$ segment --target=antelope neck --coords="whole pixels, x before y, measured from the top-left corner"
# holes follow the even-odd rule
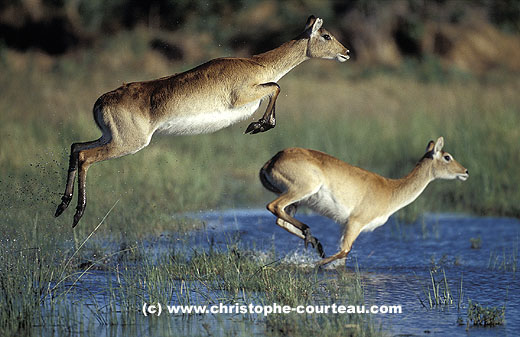
[[[292,40],[285,43],[279,47],[261,54],[253,56],[253,59],[267,68],[277,80],[301,63],[309,58],[307,55],[307,44],[308,40],[304,39]]]
[[[434,180],[432,172],[432,161],[429,159],[424,159],[416,165],[412,171],[404,177],[400,179],[392,180],[393,184],[392,203],[394,207],[393,208],[397,210],[413,202],[424,190],[429,183]]]

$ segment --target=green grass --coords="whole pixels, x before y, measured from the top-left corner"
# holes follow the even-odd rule
[[[31,230],[16,239],[2,238],[2,253],[0,257],[0,310],[0,325],[4,334],[8,336],[18,332],[22,333],[29,330],[34,325],[44,324],[41,315],[41,299],[47,294],[51,283],[56,280],[56,274],[61,268],[56,264],[58,256],[54,253],[58,249],[58,243],[43,239],[44,235],[38,228],[39,223],[35,221]]]
[[[520,161],[516,146],[519,142],[520,100],[516,95],[520,82],[511,78],[507,82],[456,80],[446,83],[422,82],[411,76],[388,74],[359,78],[349,76],[348,65],[309,61],[280,81],[282,92],[278,100],[278,127],[266,133],[252,136],[242,134],[248,121],[213,134],[181,137],[155,136],[149,147],[133,155],[97,164],[90,169],[87,183],[88,203],[87,211],[78,228],[78,232],[84,234],[97,223],[114,203],[120,200],[106,228],[113,233],[156,233],[177,227],[170,219],[171,213],[203,209],[264,205],[274,197],[258,183],[257,173],[262,164],[278,151],[289,146],[309,147],[325,151],[351,163],[390,177],[398,177],[407,173],[421,156],[428,141],[442,135],[447,139],[445,149],[470,170],[470,179],[464,183],[441,181],[432,183],[418,200],[399,213],[408,220],[425,211],[457,211],[477,214],[519,216],[520,210],[516,200],[520,200],[516,170]],[[26,56],[26,64],[23,70],[2,69],[0,106],[1,116],[0,127],[3,137],[0,165],[2,171],[0,199],[8,216],[6,227],[12,227],[36,216],[49,226],[66,229],[71,224],[74,204],[56,221],[52,216],[64,188],[69,147],[72,142],[95,139],[100,135],[91,117],[91,108],[97,96],[125,81],[153,78],[179,69],[148,70],[139,59],[131,59],[126,63],[109,66],[87,57],[79,60],[61,59],[51,70],[40,70],[31,58]],[[328,74],[322,79],[321,72]]]
[[[351,163],[390,177],[398,177],[407,173],[421,156],[428,141],[443,134],[446,141],[445,149],[470,170],[470,179],[464,183],[441,181],[432,183],[418,200],[398,214],[410,220],[424,211],[457,211],[477,214],[519,216],[520,208],[515,201],[520,199],[516,170],[520,161],[520,154],[516,149],[520,136],[516,126],[520,121],[520,100],[516,94],[520,86],[518,78],[508,78],[502,82],[491,79],[454,79],[446,82],[422,81],[412,76],[393,73],[358,76],[346,65],[330,62],[308,61],[280,81],[282,92],[278,101],[278,126],[267,133],[252,136],[242,134],[249,120],[213,134],[181,137],[155,136],[149,147],[133,155],[97,164],[90,169],[87,183],[88,207],[77,231],[83,235],[97,223],[114,203],[120,200],[106,229],[113,233],[158,233],[166,229],[176,229],[170,218],[171,213],[204,209],[264,205],[274,197],[258,183],[257,173],[262,164],[278,151],[289,146],[308,147],[325,151]],[[0,198],[8,217],[6,227],[12,227],[36,216],[49,226],[66,229],[72,223],[73,205],[57,221],[52,216],[64,188],[70,143],[98,138],[100,134],[91,117],[92,104],[99,95],[127,81],[148,79],[181,70],[183,66],[170,69],[152,54],[135,47],[135,57],[125,56],[121,61],[102,63],[116,50],[100,51],[98,56],[86,55],[76,58],[64,57],[49,68],[40,67],[37,56],[23,55],[21,69],[3,64],[0,79],[0,130],[4,136],[0,153],[1,185]]]
[[[438,267],[430,268],[430,277],[429,284],[423,287],[423,297],[418,296],[419,301],[424,308],[431,309],[438,309],[447,310],[456,307],[458,314],[456,324],[461,325],[466,325],[467,329],[471,326],[483,326],[490,327],[505,324],[505,304],[501,306],[490,307],[482,306],[477,302],[467,299],[467,307],[464,304],[465,293],[463,287],[463,278],[461,273],[460,282],[457,291],[451,290],[444,269],[442,269],[442,275],[440,275]],[[466,307],[467,308],[466,321],[461,314],[461,310]]]
[[[516,273],[518,265],[518,257],[519,259],[518,250],[518,240],[513,245],[511,249],[504,248],[501,253],[493,250],[490,253],[488,264],[488,268],[493,271],[511,272]]]
[[[430,309],[437,308],[448,308],[454,304],[454,297],[453,293],[450,289],[446,275],[444,269],[442,269],[442,277],[435,277],[439,270],[437,269],[430,269],[430,281],[432,282],[425,287],[423,287],[423,291],[424,299],[418,298],[422,306]],[[462,278],[461,281],[461,286],[459,290],[459,294],[458,307],[460,308],[461,303],[462,299]]]
[[[212,305],[221,303],[229,305],[254,303],[268,305],[276,304],[294,306],[316,304],[348,303],[350,305],[364,305],[364,295],[359,273],[340,271],[331,272],[326,278],[319,277],[315,269],[306,270],[293,265],[281,263],[268,254],[258,258],[255,252],[241,249],[235,243],[223,250],[215,248],[205,252],[193,252],[189,257],[186,253],[177,251],[164,257],[159,263],[144,263],[145,268],[141,268],[121,287],[120,295],[132,293],[134,289],[127,289],[128,285],[139,285],[143,292],[131,298],[145,298],[152,303],[170,303],[172,295],[180,305]],[[336,336],[339,328],[350,326],[352,336],[378,336],[383,333],[368,316],[356,314],[318,315],[300,315],[292,314],[244,315],[244,319],[260,320],[271,334],[280,335],[293,334],[303,336],[312,336],[319,332],[325,336]]]
[[[470,247],[473,249],[480,249],[482,246],[482,240],[480,236],[476,238],[470,238]]]
[[[467,325],[469,326],[471,321],[471,325],[476,326],[488,326],[492,327],[498,325],[503,325],[505,322],[505,306],[497,307],[489,307],[481,306],[479,303],[469,300],[468,306],[467,321]]]
[[[182,305],[247,304],[252,303],[270,305],[274,303],[293,306],[313,304],[347,303],[351,305],[364,305],[364,294],[359,272],[354,273],[341,270],[327,273],[326,278],[320,277],[316,270],[302,268],[276,260],[274,252],[263,253],[242,249],[238,241],[231,241],[225,249],[213,247],[206,251],[173,238],[168,239],[169,244],[157,251],[153,236],[144,241],[112,239],[99,234],[112,214],[108,212],[103,220],[86,236],[72,240],[54,240],[48,232],[40,231],[40,222],[34,221],[32,229],[16,240],[4,240],[1,245],[4,253],[0,259],[0,322],[4,335],[58,334],[68,332],[85,333],[99,327],[117,327],[130,333],[140,326],[163,333],[177,332],[171,320],[191,334],[200,334],[204,326],[219,335],[254,335],[258,329],[278,336],[293,332],[299,335],[312,335],[319,331],[325,336],[336,336],[339,328],[346,328],[354,336],[379,336],[383,333],[367,315],[279,315],[244,315],[232,317],[232,326],[219,316],[204,316],[203,325],[197,324],[197,330],[190,330],[186,321],[197,316],[183,315],[183,320],[165,315],[159,318],[144,317],[139,309],[145,303],[178,304]],[[92,283],[93,277],[98,281],[92,286],[83,283],[88,279]],[[253,330],[247,322],[256,322]]]
[[[66,253],[63,257],[57,253],[46,258],[39,252],[11,251],[8,261],[2,258],[0,268],[12,267],[9,272],[0,274],[0,323],[5,335],[30,335],[38,331],[48,333],[55,330],[85,332],[99,326],[118,326],[127,329],[137,326],[147,326],[154,331],[169,332],[171,327],[165,322],[179,317],[165,314],[160,317],[144,317],[140,310],[143,304],[213,305],[221,303],[227,305],[254,303],[268,305],[275,303],[292,306],[316,304],[336,304],[365,305],[363,290],[359,272],[347,272],[343,270],[328,272],[326,278],[319,277],[315,269],[304,269],[275,260],[270,253],[259,257],[257,252],[242,249],[237,242],[223,249],[213,248],[208,251],[191,250],[184,246],[177,248],[175,242],[157,258],[152,257],[157,253],[154,247],[145,248],[141,245],[120,249],[109,246],[97,252],[101,256],[86,267],[72,262],[76,256],[83,255],[88,242],[93,240],[94,235],[80,243],[77,249],[64,252],[62,248],[45,247],[44,251]],[[242,322],[254,321],[259,328],[275,335],[284,335],[292,333],[303,336],[311,336],[320,331],[323,336],[336,336],[339,328],[346,328],[354,336],[379,336],[383,334],[369,316],[352,314],[320,315],[273,314],[268,316],[247,314],[233,317],[232,329],[239,329],[235,335],[252,335],[253,331],[246,329],[247,324],[240,328]],[[219,316],[208,315],[203,321],[220,336],[230,333],[229,325],[219,321]],[[91,272],[98,276],[96,286],[86,289],[82,282],[87,278],[92,278]],[[196,316],[183,314],[184,319],[191,319]],[[105,263],[109,256],[115,257],[112,261]],[[33,237],[37,242],[41,237]]]

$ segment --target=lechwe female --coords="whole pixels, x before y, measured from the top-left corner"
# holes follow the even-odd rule
[[[265,97],[270,99],[265,113],[260,120],[249,125],[245,132],[253,134],[266,131],[275,126],[275,102],[280,90],[277,81],[294,67],[310,58],[336,59],[342,62],[348,59],[349,51],[323,28],[321,19],[310,16],[307,21],[304,32],[294,39],[273,50],[248,58],[222,58],[212,60],[186,72],[150,81],[130,83],[103,95],[96,102],[93,109],[95,122],[102,131],[102,135],[98,140],[82,143],[72,143],[66,187],[62,200],[55,213],[56,218],[67,208],[72,198],[76,172],[79,168],[78,183],[79,188],[77,209],[74,216],[73,227],[77,225],[86,207],[86,193],[85,189],[87,170],[93,163],[134,153],[147,146],[155,132],[165,132],[178,135],[207,133],[219,130],[251,116]]]
[[[324,265],[337,259],[346,258],[361,231],[371,231],[385,223],[390,215],[414,201],[431,181],[438,179],[459,179],[463,181],[469,177],[468,170],[460,164],[448,153],[442,151],[444,141],[442,136],[436,142],[430,141],[425,154],[410,173],[401,179],[389,179],[349,164],[322,152],[299,148],[289,148],[278,153],[260,169],[260,179],[265,188],[280,196],[266,206],[277,217],[276,224],[306,241],[305,246],[309,243],[315,248],[323,259],[316,265]],[[293,217],[298,205],[305,205],[322,215],[326,216],[345,226],[340,245],[340,251],[326,259],[322,246],[318,240],[311,235],[309,227]]]

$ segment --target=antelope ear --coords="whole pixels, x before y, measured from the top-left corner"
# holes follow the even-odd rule
[[[323,24],[323,20],[319,18],[317,18],[312,27],[312,30],[311,35],[313,35],[321,28]]]
[[[311,15],[307,20],[304,31],[308,30],[311,26],[312,27],[316,20],[316,17],[313,15]]]
[[[435,143],[434,142],[433,140],[430,140],[426,148],[426,152],[429,152],[433,150],[434,148]]]
[[[316,33],[321,27],[323,23],[323,19],[317,18],[313,15],[311,15],[307,20],[307,21],[304,32],[309,36],[310,36]]]
[[[434,151],[436,153],[437,153],[442,150],[442,149],[444,145],[444,139],[442,136],[438,138],[435,144]]]

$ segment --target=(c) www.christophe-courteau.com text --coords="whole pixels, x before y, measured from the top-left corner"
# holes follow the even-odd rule
[[[402,309],[401,305],[373,305],[369,306],[361,305],[339,305],[335,304],[323,305],[309,305],[291,306],[274,303],[270,305],[240,304],[229,305],[225,304],[205,305],[164,305],[160,303],[144,303],[142,307],[142,312],[144,316],[159,316],[164,313],[173,315],[180,314],[254,314],[266,316],[272,314],[288,314],[292,313],[303,314],[402,314]]]

